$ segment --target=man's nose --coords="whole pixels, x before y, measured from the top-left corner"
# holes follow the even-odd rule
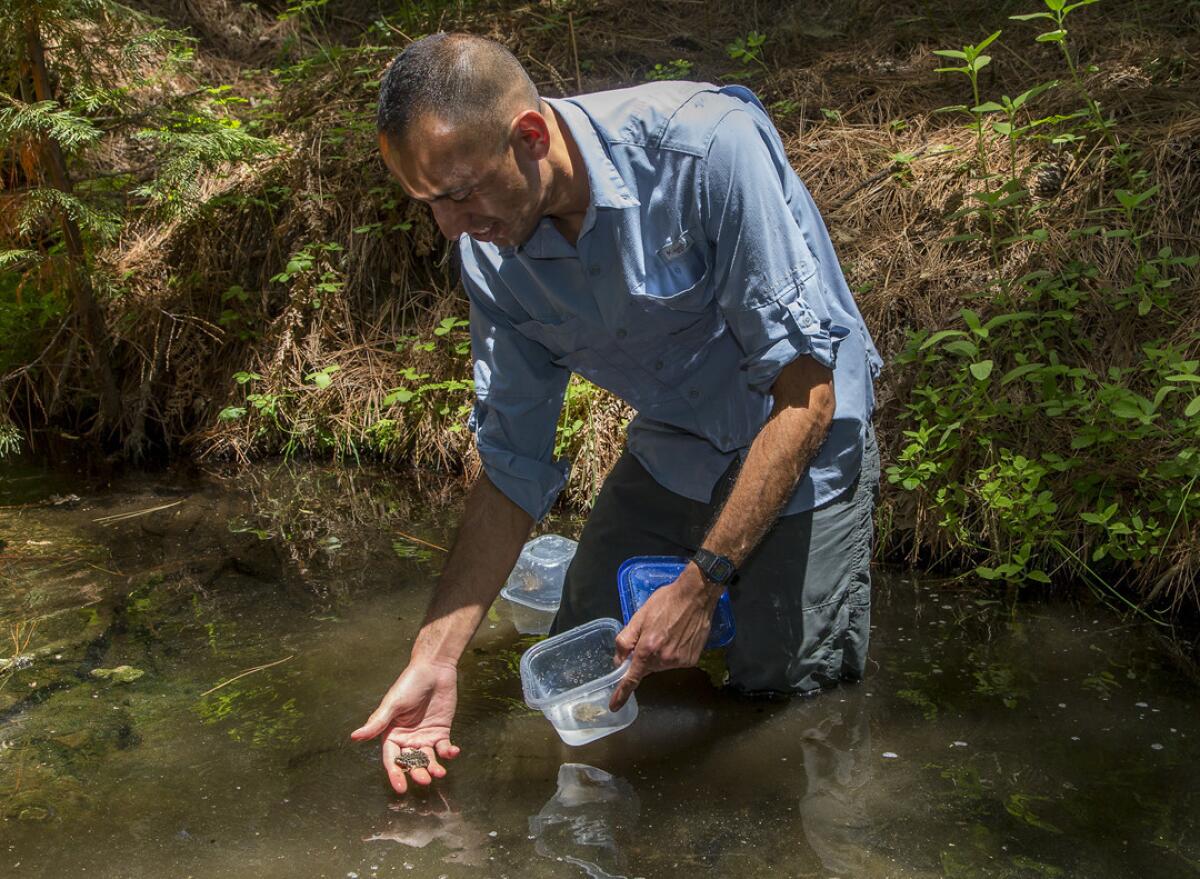
[[[462,208],[450,201],[439,201],[431,205],[431,207],[435,221],[443,235],[451,241],[457,240],[467,230],[469,215]]]

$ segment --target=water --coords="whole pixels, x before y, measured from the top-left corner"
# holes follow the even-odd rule
[[[463,659],[455,739],[464,752],[434,789],[399,799],[386,786],[377,747],[348,740],[402,667],[441,554],[397,537],[396,530],[445,546],[457,513],[444,486],[405,487],[387,474],[308,469],[293,472],[260,470],[236,481],[140,479],[100,490],[70,479],[10,469],[0,474],[0,657],[23,657],[0,673],[0,876],[383,877],[757,876],[818,877],[1188,877],[1200,875],[1199,688],[1172,665],[1163,646],[1140,624],[1064,600],[1016,603],[976,589],[880,573],[868,680],[818,697],[777,703],[739,701],[716,690],[701,670],[651,676],[639,690],[640,716],[631,728],[584,747],[566,747],[543,716],[522,704],[516,660],[531,640],[494,610]],[[143,673],[126,684],[91,676],[124,665]],[[556,522],[550,530],[574,536],[578,523]]]

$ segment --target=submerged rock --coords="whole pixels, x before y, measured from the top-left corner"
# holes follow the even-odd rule
[[[111,669],[99,668],[91,670],[91,676],[101,679],[108,680],[114,683],[129,683],[138,679],[144,675],[144,671],[128,665],[122,665]]]

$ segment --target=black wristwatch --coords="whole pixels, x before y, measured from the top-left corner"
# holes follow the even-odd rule
[[[737,570],[732,560],[725,556],[719,555],[700,547],[690,559],[695,563],[707,579],[714,584],[725,587],[737,581]]]

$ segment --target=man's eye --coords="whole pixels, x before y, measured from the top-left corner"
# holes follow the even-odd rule
[[[463,202],[469,198],[473,191],[468,189],[469,190],[464,190],[453,193],[451,193],[449,197],[451,201],[458,202]]]

